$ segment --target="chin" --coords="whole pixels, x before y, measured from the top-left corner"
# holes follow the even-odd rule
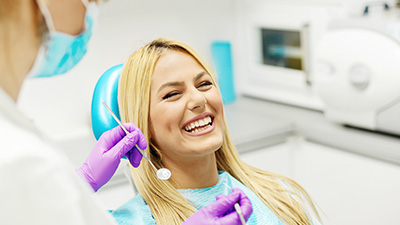
[[[200,143],[192,143],[190,147],[188,146],[187,145],[188,149],[192,149],[191,151],[196,154],[203,155],[205,155],[213,153],[220,149],[222,145],[222,140],[214,141],[216,140],[208,140]]]
[[[223,139],[221,137],[220,140],[217,140],[207,144],[208,148],[208,151],[213,152],[214,152],[220,149],[223,143]]]

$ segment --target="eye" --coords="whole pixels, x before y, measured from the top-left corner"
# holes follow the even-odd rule
[[[171,92],[162,97],[163,100],[165,100],[175,96],[179,94],[178,92]]]
[[[203,83],[202,81],[198,87],[199,88],[206,88],[213,85],[213,83],[209,81],[204,81]]]

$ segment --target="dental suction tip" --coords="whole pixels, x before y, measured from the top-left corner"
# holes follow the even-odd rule
[[[171,177],[171,173],[169,169],[165,168],[160,168],[162,169],[157,170],[157,175],[158,179],[163,180],[167,180]]]

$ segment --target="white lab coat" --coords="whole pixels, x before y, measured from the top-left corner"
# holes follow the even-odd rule
[[[51,143],[44,139],[32,123],[17,108],[15,104],[7,94],[0,87],[0,224],[9,225],[56,225],[105,225],[116,224],[111,216],[95,197],[90,187],[76,174],[72,164],[62,152],[53,147]]]

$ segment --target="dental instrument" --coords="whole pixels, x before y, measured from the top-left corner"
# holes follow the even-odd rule
[[[136,147],[143,156],[151,165],[156,171],[156,172],[158,179],[163,180],[167,180],[171,177],[171,173],[169,169],[165,168],[157,169],[154,165],[150,160],[145,152],[136,145],[135,145]],[[115,120],[122,128],[125,132],[126,134],[130,134],[122,124],[121,122],[115,115],[105,102],[103,100],[103,104],[107,109]]]
[[[238,214],[241,221],[242,225],[246,225],[246,222],[244,218],[240,207],[238,203],[235,203],[234,206],[235,209]],[[231,190],[233,189],[225,183],[223,184]]]

